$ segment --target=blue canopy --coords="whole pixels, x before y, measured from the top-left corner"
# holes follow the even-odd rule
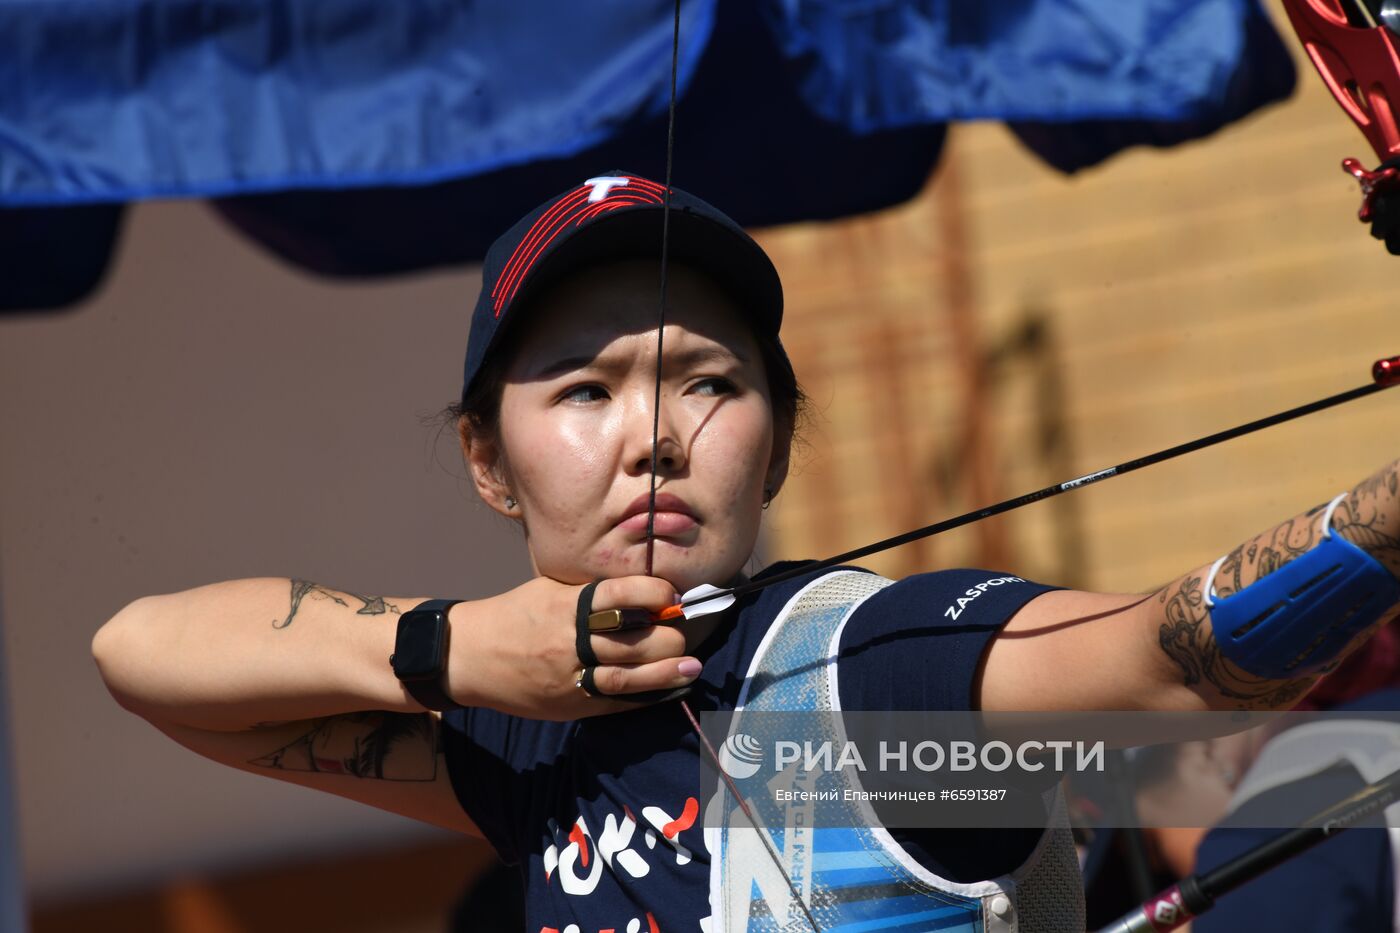
[[[151,197],[215,197],[228,218],[287,258],[330,274],[375,274],[478,259],[494,233],[547,195],[610,164],[661,175],[671,58],[671,0],[126,0],[80,3],[0,0],[0,255],[37,254],[45,236],[109,238],[122,202]],[[1202,135],[1292,91],[1292,60],[1255,0],[1002,0],[995,4],[938,0],[682,0],[675,180],[753,225],[842,216],[896,204],[918,192],[937,160],[946,121],[999,118],[1053,166],[1071,172],[1134,144],[1168,145]]]

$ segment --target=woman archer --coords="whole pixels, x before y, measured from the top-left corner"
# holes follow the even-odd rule
[[[1148,597],[1063,590],[984,570],[942,570],[891,582],[853,568],[795,577],[745,596],[726,612],[590,635],[580,622],[591,609],[663,610],[696,585],[743,582],[766,506],[782,487],[802,396],[778,337],[783,298],[777,274],[761,249],[727,216],[696,198],[636,176],[618,172],[589,179],[532,211],[491,247],[469,336],[461,400],[453,410],[474,489],[487,506],[522,526],[535,573],[531,581],[478,601],[358,596],[326,585],[282,578],[241,579],[133,601],[97,632],[92,652],[116,701],[201,756],[485,838],[523,874],[530,931],[730,931],[876,924],[882,929],[1083,931],[1083,910],[1072,853],[1052,830],[877,831],[846,840],[801,868],[799,913],[770,875],[699,819],[699,741],[674,694],[683,690],[695,711],[759,708],[774,697],[839,699],[840,710],[1185,710],[1286,708],[1388,617],[1400,599],[1398,464],[1391,464],[1337,498],[1249,539],[1218,562],[1191,569]],[[1264,624],[1235,625],[1246,601],[1282,589],[1292,594]],[[659,366],[657,306],[660,273],[669,277]],[[655,256],[667,212],[671,258],[664,273]],[[1343,588],[1298,587],[1300,577],[1348,581]],[[802,669],[808,692],[782,693]]]

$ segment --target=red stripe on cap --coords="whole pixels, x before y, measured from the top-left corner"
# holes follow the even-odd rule
[[[532,225],[525,238],[508,259],[502,275],[492,293],[495,314],[498,319],[504,307],[512,300],[538,259],[566,228],[580,226],[603,213],[630,205],[663,203],[663,199],[656,193],[665,189],[644,179],[629,178],[628,184],[613,187],[601,201],[579,203],[580,196],[592,190],[592,186],[585,185],[564,196]]]
[[[560,223],[539,245],[527,262],[521,266],[518,275],[506,293],[498,299],[496,314],[497,318],[505,304],[512,300],[532,268],[535,261],[569,225],[566,218],[565,222]]]
[[[522,263],[531,250],[538,237],[542,235],[589,190],[588,186],[584,186],[563,196],[533,224],[507,261],[492,293],[492,298],[497,298],[496,311],[498,317],[502,302],[499,298],[501,291],[519,274]]]
[[[520,262],[522,255],[522,250],[528,249],[528,244],[545,229],[557,219],[560,214],[578,202],[580,198],[590,191],[589,186],[585,185],[563,195],[547,210],[536,220],[513,252],[507,264],[507,270],[512,264]]]
[[[643,197],[622,195],[620,196],[610,197],[606,200],[592,205],[583,211],[576,220],[576,224],[580,225],[591,220],[599,214],[630,204],[656,203],[652,199]]]
[[[565,216],[549,236],[534,248],[525,265],[520,268],[502,299],[502,305],[512,300],[540,255],[547,250],[557,236],[570,227],[578,228],[603,213],[631,205],[661,203],[660,199],[646,195],[629,197],[622,186],[615,187],[607,198],[590,206],[572,209],[569,215]]]
[[[571,225],[567,220],[560,224],[539,247],[534,256],[531,257],[522,274],[512,285],[509,291],[501,300],[502,305],[512,300],[524,281],[538,256],[548,249],[552,242]],[[578,218],[570,218],[576,221]],[[499,317],[499,309],[496,316]]]
[[[562,199],[533,225],[527,236],[512,254],[509,272],[503,275],[495,303],[497,317],[526,276],[540,254],[561,230],[566,227],[573,214],[588,204],[585,194],[590,190],[586,185]]]
[[[500,289],[513,266],[518,262],[521,252],[533,238],[542,225],[547,225],[555,214],[560,211],[567,202],[581,194],[582,189],[578,189],[563,196],[534,222],[504,265],[502,272],[492,293],[494,297]]]

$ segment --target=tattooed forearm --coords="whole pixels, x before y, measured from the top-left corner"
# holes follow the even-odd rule
[[[1225,557],[1214,580],[1215,593],[1222,598],[1233,594],[1255,580],[1265,576],[1314,547],[1322,534],[1320,518],[1326,504],[1313,508],[1240,546]]]
[[[349,608],[349,603],[341,597],[340,593],[359,601],[362,605],[356,611],[356,615],[377,615],[389,612],[399,615],[400,611],[395,604],[388,602],[381,596],[363,595],[329,589],[311,581],[292,579],[290,583],[290,610],[284,619],[271,621],[274,629],[283,629],[290,625],[297,614],[304,598],[309,595],[315,598],[330,599],[341,606]]]
[[[1204,575],[1195,572],[1162,590],[1158,595],[1166,620],[1159,628],[1159,645],[1180,670],[1183,685],[1190,687],[1209,687],[1241,708],[1285,708],[1305,692],[1316,679],[1311,677],[1284,681],[1266,679],[1247,674],[1221,656],[1213,637],[1203,597]],[[1223,593],[1217,584],[1217,593]]]
[[[1340,504],[1333,515],[1332,527],[1340,535],[1368,552],[1395,575],[1400,578],[1400,515],[1396,514],[1400,506],[1397,490],[1400,485],[1400,461],[1362,481]]]
[[[1317,677],[1340,664],[1342,657],[1310,676],[1285,680],[1269,679],[1248,674],[1222,656],[1216,645],[1204,600],[1205,574],[1198,570],[1167,586],[1157,595],[1165,621],[1160,625],[1158,641],[1162,650],[1178,669],[1185,685],[1206,692],[1212,691],[1244,708],[1288,708],[1317,681]],[[1364,549],[1400,578],[1400,500],[1396,493],[1400,482],[1400,461],[1395,462],[1357,485],[1334,511],[1331,522],[1333,531]],[[1321,520],[1325,504],[1316,507],[1243,544],[1224,558],[1213,582],[1217,597],[1229,596],[1315,547],[1324,532]],[[1357,635],[1348,651],[1356,649],[1383,621]]]
[[[346,774],[354,777],[398,781],[432,781],[436,777],[441,740],[438,719],[428,714],[373,711],[341,715],[315,721],[307,731],[265,755],[249,760],[250,764],[275,770]]]

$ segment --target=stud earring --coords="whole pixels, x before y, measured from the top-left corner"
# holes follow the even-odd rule
[[[505,507],[511,511],[515,510],[518,504],[517,500],[513,496],[507,495],[504,500]]]

